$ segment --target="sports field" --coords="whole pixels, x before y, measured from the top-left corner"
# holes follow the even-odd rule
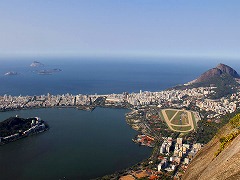
[[[191,112],[193,111],[175,109],[162,109],[160,112],[160,116],[162,116],[162,117],[165,121],[171,130],[179,132],[189,132],[195,129],[196,127],[195,113]]]

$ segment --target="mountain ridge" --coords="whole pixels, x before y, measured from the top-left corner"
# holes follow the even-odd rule
[[[212,78],[218,76],[222,76],[220,75],[226,74],[232,77],[233,78],[238,78],[239,80],[240,76],[234,69],[227,65],[221,63],[219,64],[214,68],[210,69],[209,70],[205,72],[196,79],[197,80],[192,81],[192,83],[199,83],[208,81]]]
[[[191,81],[183,85],[178,85],[172,88],[169,90],[173,89],[178,90],[178,89],[182,90],[188,88],[210,87],[214,87],[214,93],[211,93],[213,94],[207,96],[208,98],[213,99],[219,99],[221,98],[237,92],[237,90],[240,86],[240,75],[232,68],[231,67],[221,63],[214,68],[212,68],[200,75],[198,78]]]

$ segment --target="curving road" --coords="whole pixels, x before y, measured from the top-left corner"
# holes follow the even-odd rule
[[[183,110],[171,109],[164,109],[160,111],[162,112],[162,113],[165,121],[169,127],[172,131],[181,132],[189,132],[193,130],[194,130],[194,125],[192,116],[190,111]],[[188,115],[188,117],[189,123],[185,125],[180,125],[172,124],[171,122],[175,117],[178,113],[179,111],[183,111],[187,113]],[[173,126],[184,127],[191,126],[191,129],[189,130],[183,131],[185,130],[176,130],[171,127]],[[170,120],[168,117],[166,113],[166,110],[176,111],[176,112],[172,118]]]

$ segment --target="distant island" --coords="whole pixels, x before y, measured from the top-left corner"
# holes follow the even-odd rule
[[[62,69],[58,68],[50,68],[52,69],[48,68],[48,70],[45,65],[42,63],[38,61],[33,61],[30,65],[31,68],[33,68],[35,69],[31,72],[41,75],[51,75],[55,73],[58,73],[62,71]],[[7,72],[3,75],[6,76],[14,76],[19,75],[19,73],[14,71],[11,71]]]
[[[12,71],[10,71],[4,74],[6,76],[12,76],[20,74],[19,73]]]
[[[35,61],[29,65],[32,67],[41,67],[45,65],[40,62],[36,61]]]
[[[0,122],[0,145],[2,145],[28,136],[46,131],[49,127],[45,122],[38,117],[29,118],[25,119],[17,116],[15,117],[11,117],[7,119],[2,122]]]

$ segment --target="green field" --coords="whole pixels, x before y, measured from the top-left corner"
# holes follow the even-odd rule
[[[191,129],[191,126],[172,126],[174,125],[170,126],[175,130],[180,131],[187,131]]]
[[[189,124],[189,119],[188,121],[187,113],[186,116],[182,116],[182,119],[181,116],[184,112],[185,111],[179,111],[171,122],[172,124],[181,125],[185,125]],[[181,118],[181,122],[180,120]],[[176,111],[175,112],[176,114]]]
[[[174,110],[167,110],[165,111],[169,119],[169,120],[175,115],[176,111]]]
[[[183,112],[184,111],[179,111],[174,118],[175,119],[180,120],[181,116],[181,115]]]
[[[182,119],[182,121],[179,120],[181,119],[176,119],[174,118],[171,122],[172,124],[179,125],[186,125],[190,124],[188,123],[188,119]]]
[[[196,123],[196,119],[193,112],[185,110],[173,109],[164,109],[160,111],[159,114],[161,118],[166,118],[164,119],[167,123],[167,124],[171,130],[182,132],[187,132],[193,129],[195,129],[197,128]],[[193,127],[191,127],[192,125],[193,123]],[[191,122],[192,121],[194,122]]]

